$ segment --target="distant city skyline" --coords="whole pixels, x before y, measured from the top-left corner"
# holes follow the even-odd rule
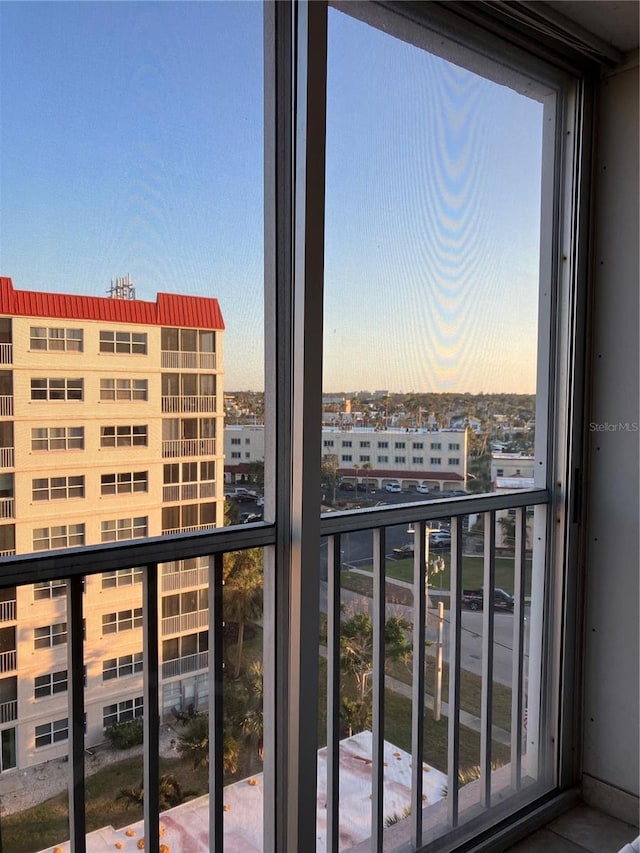
[[[12,277],[15,288],[105,296],[111,279],[130,273],[137,298],[154,301],[158,291],[218,297],[225,320],[225,386],[245,390],[263,388],[263,122],[262,11],[259,3],[6,3],[1,3],[0,274]],[[329,9],[329,47],[325,301],[325,388],[386,388],[400,392],[534,392],[535,378],[542,105]]]

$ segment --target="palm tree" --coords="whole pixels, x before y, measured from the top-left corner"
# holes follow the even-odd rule
[[[160,776],[158,789],[160,809],[165,810],[181,804],[187,796],[191,796],[194,792],[190,791],[183,792],[180,784],[174,776],[168,773],[165,773]],[[137,806],[142,806],[144,802],[144,791],[142,779],[139,786],[132,786],[128,788],[121,789],[115,799],[124,801],[127,809],[130,805]]]
[[[365,491],[368,495],[369,488],[369,484],[368,473],[371,469],[372,471],[372,466],[371,462],[366,462],[362,464],[362,469],[367,472],[364,479],[365,487]]]
[[[250,744],[255,748],[261,761],[263,760],[264,750],[264,725],[263,702],[263,667],[261,661],[254,661],[250,667],[244,682],[247,696],[243,710],[239,716],[237,722],[242,733]]]
[[[239,677],[241,669],[245,623],[260,619],[263,611],[263,558],[261,549],[254,548],[230,553],[225,556],[223,574],[223,608],[225,621],[236,623],[238,627],[237,652],[234,675],[235,679]]]
[[[194,768],[205,767],[209,766],[209,718],[207,714],[201,714],[190,719],[186,726],[184,732],[178,737],[177,751],[181,754],[191,756]],[[239,752],[240,747],[238,742],[226,729],[223,735],[223,769],[225,773],[237,773]]]

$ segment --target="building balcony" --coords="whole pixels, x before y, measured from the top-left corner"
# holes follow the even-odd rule
[[[161,367],[166,369],[177,370],[195,370],[199,369],[210,370],[216,370],[216,353],[211,353],[162,351],[161,356]]]
[[[0,673],[5,674],[11,672],[15,672],[17,668],[17,650],[10,650],[1,652],[0,653]]]
[[[187,533],[209,529],[217,527],[215,523],[207,523],[209,524],[189,525],[183,526],[181,527],[163,530],[163,535],[169,535],[181,533]]]
[[[0,343],[0,364],[12,364],[12,343]]]
[[[10,468],[14,467],[14,447],[0,447],[0,468]]]
[[[0,417],[13,417],[14,413],[14,404],[12,395],[0,395]]]
[[[215,413],[216,409],[216,396],[192,395],[162,396],[162,412],[166,414],[183,413]]]
[[[211,456],[215,455],[215,446],[216,442],[215,438],[203,438],[199,439],[187,439],[165,440],[162,443],[162,454],[163,458],[171,458]]]
[[[205,482],[203,483],[192,483],[167,485],[163,486],[163,502],[191,501],[195,500],[215,497],[216,491],[216,486],[215,482]]]
[[[168,679],[184,675],[200,670],[204,670],[208,668],[209,655],[206,651],[162,663],[162,679]]]
[[[5,622],[16,621],[17,603],[15,599],[12,600],[6,600],[0,601],[0,623]]]
[[[172,634],[182,633],[208,627],[208,609],[181,614],[179,615],[162,618],[161,623],[162,635],[165,636]]]
[[[18,715],[17,711],[18,709],[17,699],[6,702],[0,704],[0,725],[12,722],[18,719]]]
[[[0,498],[0,519],[3,520],[10,519],[14,518],[14,497],[8,498]]]
[[[13,556],[17,553],[16,552],[15,548],[11,549],[8,549],[0,550],[0,557],[4,557]]]
[[[161,591],[165,593],[188,588],[206,585],[209,579],[209,572],[208,568],[194,568],[170,573],[162,575],[161,584]]]

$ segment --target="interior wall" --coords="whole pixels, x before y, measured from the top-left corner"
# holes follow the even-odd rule
[[[591,410],[588,437],[590,463],[584,663],[585,674],[583,771],[591,777],[637,796],[639,785],[639,728],[638,709],[639,687],[639,503],[638,499],[639,445],[639,279],[638,246],[640,227],[638,212],[639,165],[638,156],[638,54],[632,61],[600,82],[599,91],[595,185],[593,274],[594,280]]]

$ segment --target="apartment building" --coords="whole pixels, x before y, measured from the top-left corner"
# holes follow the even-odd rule
[[[222,431],[223,420],[222,349],[223,320],[217,299],[159,294],[155,303],[131,299],[76,296],[15,290],[9,278],[0,278],[0,548],[3,556],[90,545],[221,526],[223,522]],[[0,606],[0,733],[2,770],[41,762],[68,752],[66,581],[42,582],[3,590]],[[112,723],[142,715],[142,569],[133,568],[86,576],[84,590],[86,746],[103,742],[105,729]],[[200,558],[160,563],[158,619],[161,627],[161,711],[207,705],[208,559]]]
[[[379,430],[371,428],[343,428],[322,426],[322,457],[337,456],[338,476],[354,484],[366,482],[373,486],[381,488],[390,483],[400,483],[403,489],[410,489],[423,484],[435,492],[465,489],[467,474],[467,435],[465,429],[434,430],[416,429],[399,429]],[[229,482],[240,481],[247,476],[249,462],[264,461],[264,427],[259,425],[228,425],[224,431],[225,475]]]

